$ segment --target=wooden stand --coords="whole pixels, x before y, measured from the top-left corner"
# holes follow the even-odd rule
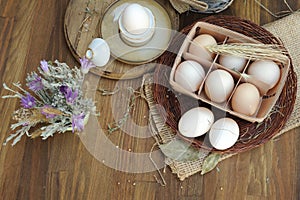
[[[114,2],[113,0],[100,0],[102,1],[90,0],[85,1],[79,0],[71,0],[66,11],[65,16],[64,28],[65,36],[66,40],[71,51],[74,57],[79,61],[79,58],[83,57],[87,48],[89,44],[93,39],[97,37],[101,37],[100,30],[102,19],[107,10]],[[145,65],[135,66],[134,69],[132,64],[127,64],[119,61],[113,58],[112,57],[107,66],[103,68],[97,67],[90,70],[90,72],[103,77],[111,79],[131,79],[136,78],[141,76],[145,73],[154,69],[154,65],[148,66]],[[174,30],[178,30],[179,24],[179,14],[173,9],[168,0],[157,0],[158,3],[165,8],[169,15],[171,20],[172,26]]]

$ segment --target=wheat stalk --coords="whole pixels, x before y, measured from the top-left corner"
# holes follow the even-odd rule
[[[272,44],[266,44],[246,43],[232,43],[228,44],[223,44],[208,46],[206,46],[206,49],[213,53],[226,54],[234,55],[237,56],[242,57],[253,60],[261,60],[266,59],[276,61],[282,63],[287,63],[289,59],[287,55],[288,53],[283,47],[282,45]]]

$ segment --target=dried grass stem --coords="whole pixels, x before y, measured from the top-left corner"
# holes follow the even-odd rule
[[[266,59],[276,61],[282,63],[287,63],[288,59],[287,52],[281,45],[269,44],[265,44],[245,43],[233,43],[229,44],[224,44],[209,46],[205,47],[211,52],[214,53],[224,54],[228,54],[237,56],[242,57],[253,60],[257,60]]]

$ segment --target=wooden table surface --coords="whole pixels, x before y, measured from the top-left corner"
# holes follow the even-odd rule
[[[300,129],[298,128],[286,133],[280,137],[255,149],[238,155],[221,162],[216,169],[204,176],[196,174],[182,182],[167,167],[163,176],[166,182],[166,186],[161,186],[154,177],[160,179],[157,170],[143,173],[132,173],[120,171],[106,164],[104,160],[96,159],[87,149],[78,136],[71,133],[59,134],[45,141],[39,138],[32,140],[24,137],[15,147],[0,145],[0,199],[137,199],[182,199],[186,200],[203,199],[300,199]],[[41,59],[52,60],[57,59],[67,63],[71,66],[78,65],[68,48],[64,35],[64,16],[69,0],[0,0],[0,82],[9,84],[20,81],[23,83],[28,72],[35,71]],[[229,9],[221,13],[241,17],[262,25],[277,20],[257,5],[254,0],[236,0]],[[118,147],[128,152],[149,153],[154,141],[151,137],[141,138],[135,137],[122,131],[115,131],[108,138]],[[112,110],[122,108],[127,104],[126,97],[117,100],[119,104],[113,108],[112,97],[102,96],[98,94],[97,107],[101,114],[99,122],[103,130],[107,132],[106,126],[114,121]],[[10,132],[11,114],[19,105],[19,99],[0,99],[0,111],[1,128],[0,143],[2,144]],[[147,126],[148,109],[145,102],[138,97],[131,117],[139,126]],[[141,79],[118,82],[100,78],[99,87],[112,90],[116,85],[138,87],[141,83]],[[283,0],[258,0],[275,13],[287,9]],[[180,15],[180,26],[183,27],[191,23],[196,19],[209,15],[190,13]],[[291,7],[295,10],[300,9],[300,1],[288,0]],[[130,165],[131,161],[124,158],[119,161],[121,165]],[[1,96],[7,94],[1,85]],[[141,167],[144,163],[137,163],[137,168]]]

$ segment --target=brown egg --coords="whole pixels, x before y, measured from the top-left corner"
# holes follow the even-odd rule
[[[212,60],[212,58],[213,54],[206,49],[205,48],[206,46],[215,45],[217,44],[217,42],[214,37],[208,34],[201,34],[194,39],[190,45],[188,52],[200,58],[208,60]]]
[[[231,103],[232,107],[233,110],[239,113],[244,114],[250,116],[254,114],[257,110],[260,102],[260,94],[258,89],[253,85],[249,83],[244,83],[240,85],[239,85],[235,91],[232,97]]]

